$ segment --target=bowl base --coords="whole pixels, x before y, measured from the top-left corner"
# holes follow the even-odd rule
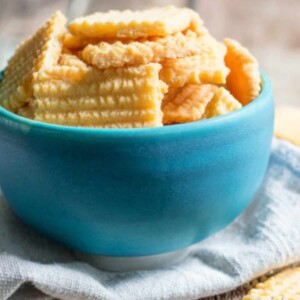
[[[75,253],[76,257],[102,270],[114,272],[128,272],[142,270],[150,270],[157,269],[175,264],[187,257],[190,252],[190,247],[179,250],[171,252],[161,254],[145,256],[129,257],[116,257],[108,256],[92,255],[84,253],[78,252]]]

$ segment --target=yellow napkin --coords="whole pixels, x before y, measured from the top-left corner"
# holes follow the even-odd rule
[[[280,106],[276,109],[275,118],[275,135],[277,138],[284,139],[298,146],[300,146],[300,105],[299,107],[295,106]]]

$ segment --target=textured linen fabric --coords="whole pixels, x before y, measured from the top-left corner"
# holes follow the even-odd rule
[[[223,293],[231,290],[268,271],[300,260],[300,150],[287,142],[274,140],[269,167],[262,186],[245,212],[229,226],[213,236],[194,246],[191,255],[179,264],[163,269],[151,271],[141,271],[129,273],[111,273],[101,271],[84,262],[76,261],[71,251],[50,241],[34,232],[15,217],[4,200],[0,200],[0,299],[7,299],[16,292],[22,284],[29,283],[47,295],[61,299],[127,299],[194,299]]]

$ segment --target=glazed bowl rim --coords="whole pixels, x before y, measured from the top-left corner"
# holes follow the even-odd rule
[[[13,113],[0,106],[0,118],[6,118],[9,122],[17,123],[22,126],[30,127],[32,129],[42,129],[59,133],[66,133],[103,136],[121,136],[119,137],[128,136],[142,136],[179,133],[188,131],[199,130],[203,130],[217,126],[222,126],[226,123],[245,117],[253,110],[258,109],[259,105],[264,101],[267,96],[271,94],[271,83],[266,73],[260,68],[260,73],[262,82],[261,84],[262,88],[259,96],[250,103],[237,110],[222,116],[214,117],[214,118],[187,123],[159,127],[143,128],[91,128],[59,125],[32,120]],[[0,81],[4,72],[0,71]]]

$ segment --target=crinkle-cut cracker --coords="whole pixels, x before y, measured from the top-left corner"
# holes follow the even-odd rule
[[[239,101],[236,100],[225,88],[221,87],[215,92],[215,93],[212,99],[207,105],[203,117],[207,119],[208,118],[224,115],[233,111],[240,109],[242,106]]]
[[[61,54],[68,54],[75,55],[73,54],[77,52],[74,51],[74,52],[63,46],[61,52]]]
[[[87,66],[85,62],[84,62],[79,58],[75,55],[71,54],[62,54],[59,59],[59,65],[66,66],[81,68],[86,68]]]
[[[71,126],[115,128],[140,127],[149,127],[162,126],[162,120],[161,103],[167,88],[165,84],[160,80],[158,75],[160,68],[160,64],[151,64],[125,68],[100,70],[90,67],[84,68],[80,68],[65,66],[60,66],[45,70],[35,74],[34,94],[36,101],[35,119],[41,121],[45,122]]]
[[[256,287],[250,290],[247,295],[242,298],[244,300],[300,300],[300,268],[295,268],[293,269],[287,269],[271,277],[265,281],[258,283]]]
[[[201,85],[187,85],[183,87],[175,89],[171,89],[165,96],[163,100],[162,108],[163,114],[163,121],[164,125],[178,123],[183,123],[196,121],[201,119],[205,110],[207,103],[213,98],[214,94],[218,87],[213,85],[207,84]]]
[[[121,67],[131,65],[135,65],[146,64],[153,61],[153,53],[152,48],[145,44],[138,42],[131,42],[128,44],[124,44],[118,41],[113,44],[102,42],[97,45],[89,45],[83,49],[82,53],[82,57],[85,62],[91,65],[95,66],[100,69],[104,69],[112,67]]]
[[[62,13],[57,12],[34,34],[27,40],[20,45],[16,51],[15,55],[10,59],[6,68],[4,71],[4,75],[0,85],[0,103],[6,108],[12,111],[15,111],[31,99],[32,91],[32,73],[41,69],[51,67],[57,63],[61,50],[61,41],[65,32],[64,26],[66,22],[66,19]]]
[[[17,110],[17,114],[23,117],[30,119],[34,119],[35,111],[36,107],[36,103],[35,99],[31,99],[25,106],[20,108]]]
[[[196,55],[209,50],[207,44],[211,42],[210,38],[204,35],[199,37],[194,34],[188,33],[185,35],[181,33],[164,37],[157,37],[144,41],[130,41],[126,43],[118,41],[112,44],[107,42],[102,42],[97,45],[87,45],[82,52],[82,57],[85,62],[98,68],[103,69],[111,67],[119,67],[133,65],[146,64],[152,62],[159,62],[166,59],[186,57],[187,56]]]
[[[195,33],[199,36],[199,35],[208,34],[208,30],[207,29],[204,25],[204,24],[203,20],[202,20],[197,12],[193,10],[190,10],[191,18],[190,26],[186,29],[182,31],[185,33],[187,31],[191,31]]]
[[[82,49],[86,46],[90,44],[97,44],[101,41],[100,40],[99,38],[86,38],[73,35],[70,33],[66,33],[65,37],[64,35],[63,43],[64,47],[65,47],[70,50],[78,50]]]
[[[63,66],[56,66],[34,73],[33,76],[35,84],[34,87],[37,84],[45,82],[51,86],[51,84],[55,84],[60,81],[62,85],[69,82],[74,83],[79,83],[84,82],[82,83],[90,82],[97,79],[96,76],[92,77],[94,73],[91,68],[87,66],[82,68],[75,67],[71,66],[67,66],[61,65]]]
[[[95,38],[105,38],[109,37],[126,38],[134,39],[139,37],[158,36],[165,36],[179,32],[186,29],[196,22],[195,12],[186,8],[177,8],[173,6],[168,6],[166,7],[154,8],[142,11],[132,11],[128,10],[122,11],[110,11],[106,13],[97,13],[84,17],[78,18],[69,23],[69,30],[74,35]],[[198,23],[201,24],[201,20],[198,15]]]
[[[198,84],[203,83],[224,84],[229,71],[224,62],[225,49],[226,48],[219,43],[211,42],[206,45],[207,49],[198,55],[175,59],[167,59],[161,62],[162,66],[162,69],[159,77],[171,87],[181,87],[187,84]]]
[[[261,88],[260,84],[261,82],[258,63],[256,60],[245,47],[243,47],[236,41],[232,39],[224,39],[224,43],[227,48],[227,53],[225,57],[225,62],[226,66],[231,70],[227,78],[226,86],[233,96],[240,101],[244,106],[253,100],[259,95]]]
[[[101,42],[106,42],[111,44],[116,42],[119,41],[125,42],[132,41],[127,39],[121,38],[90,38],[78,36],[72,34],[68,32],[68,33],[65,34],[63,41],[63,46],[67,49],[71,51],[77,51],[81,50],[90,44],[92,45],[96,45],[100,43]]]

